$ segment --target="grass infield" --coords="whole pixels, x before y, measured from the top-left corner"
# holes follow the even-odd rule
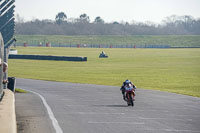
[[[35,79],[55,81],[69,82],[80,83],[99,84],[106,85],[121,86],[122,82],[126,79],[130,79],[138,88],[153,89],[189,95],[193,96],[200,97],[200,49],[117,49],[109,48],[105,49],[97,48],[56,48],[34,47],[17,47],[18,53],[21,54],[38,54],[49,55],[72,56],[84,56],[88,57],[88,61],[86,62],[53,61],[31,60],[27,60],[9,59],[9,76],[15,77]],[[99,54],[103,49],[109,56],[109,58],[98,58]]]

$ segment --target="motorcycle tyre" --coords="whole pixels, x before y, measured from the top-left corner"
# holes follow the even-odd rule
[[[134,106],[133,98],[131,93],[129,93],[130,103],[131,106]]]

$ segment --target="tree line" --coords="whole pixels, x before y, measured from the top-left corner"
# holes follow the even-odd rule
[[[55,20],[40,20],[36,19],[31,21],[25,22],[24,22],[22,18],[19,17],[19,14],[16,18],[16,34],[29,35],[37,35],[35,34],[44,35],[200,35],[200,18],[196,19],[189,15],[179,16],[174,15],[167,17],[162,21],[164,23],[160,24],[155,24],[151,22],[144,22],[146,23],[138,22],[134,22],[130,23],[126,22],[117,22],[115,21],[111,23],[107,23],[99,16],[97,16],[91,23],[90,17],[86,14],[85,13],[80,15],[79,18],[68,18],[66,14],[64,12],[60,12],[56,15]]]

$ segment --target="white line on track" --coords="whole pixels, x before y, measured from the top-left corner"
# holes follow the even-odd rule
[[[62,129],[61,128],[58,123],[58,122],[55,117],[51,109],[47,103],[44,97],[43,96],[36,92],[25,89],[26,90],[35,94],[39,96],[43,102],[43,103],[47,110],[49,116],[52,122],[53,126],[56,131],[56,133],[63,133]]]

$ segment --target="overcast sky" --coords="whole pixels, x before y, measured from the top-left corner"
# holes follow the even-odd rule
[[[89,16],[92,22],[99,15],[104,21],[108,22],[119,21],[117,22],[124,21],[132,22],[132,20],[139,22],[151,21],[156,23],[160,23],[165,17],[173,15],[190,15],[196,18],[200,18],[200,0],[16,0],[15,6],[16,4],[15,14],[18,14],[26,20],[30,20],[38,18],[39,19],[50,19],[54,20],[57,13],[62,11],[66,14],[68,18],[78,18],[81,14],[85,13]]]

